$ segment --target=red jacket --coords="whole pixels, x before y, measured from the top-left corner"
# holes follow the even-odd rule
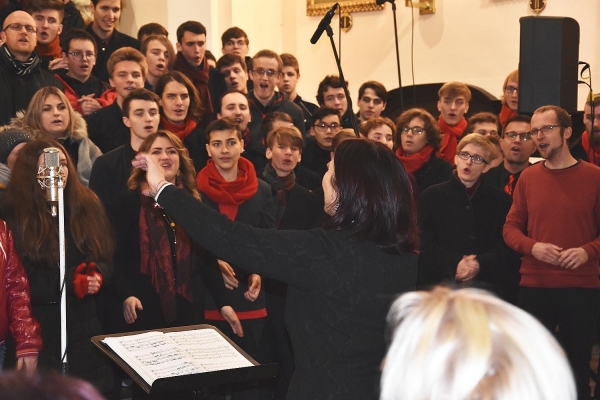
[[[53,74],[64,86],[64,93],[71,105],[73,109],[83,115],[83,111],[81,105],[78,101],[79,97],[66,81],[61,78],[59,74]],[[100,104],[102,108],[110,105],[116,100],[117,96],[116,90],[113,87],[104,91],[100,97],[95,98]]]
[[[42,342],[40,326],[32,315],[30,300],[31,296],[28,280],[23,266],[17,254],[11,232],[5,222],[0,220],[0,283],[0,339],[0,343],[7,337],[9,329],[16,342],[17,357],[36,356],[42,347]]]

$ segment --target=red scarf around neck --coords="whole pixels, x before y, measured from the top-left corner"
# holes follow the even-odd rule
[[[62,48],[61,48],[59,35],[57,35],[53,41],[47,45],[43,45],[38,43],[35,49],[41,57],[50,57],[53,59],[60,58],[62,55]]]
[[[505,104],[503,104],[500,112],[498,118],[501,125],[503,127],[508,119],[513,117],[517,115],[517,112],[511,109]]]
[[[201,69],[194,68],[188,64],[181,52],[178,52],[176,58],[174,69],[181,72],[189,78],[197,89],[199,93],[201,102],[201,106],[204,110],[203,115],[207,115],[212,116],[214,112],[212,105],[208,84],[209,80],[209,67],[206,56],[203,59]]]
[[[191,118],[187,117],[183,125],[177,125],[172,123],[163,115],[160,116],[162,128],[176,135],[179,139],[183,141],[191,132],[197,125],[197,122]]]
[[[418,152],[411,155],[406,155],[401,146],[396,150],[396,154],[402,163],[405,169],[412,174],[419,170],[431,157],[434,151],[434,147],[430,145],[426,145],[422,150]]]
[[[197,181],[198,189],[205,194],[214,202],[218,204],[220,212],[227,215],[230,220],[235,221],[237,214],[240,205],[254,196],[258,189],[258,181],[255,170],[251,162],[240,156],[238,163],[238,177],[233,182],[226,182],[217,169],[212,159],[209,159],[205,168],[200,171],[197,177]]]
[[[443,135],[442,144],[437,153],[437,156],[446,160],[455,166],[454,157],[456,155],[458,140],[463,133],[467,126],[467,122],[464,116],[457,125],[453,126],[448,125],[440,114],[438,120],[438,124]]]
[[[584,131],[581,138],[581,143],[588,157],[589,162],[596,165],[600,165],[600,145],[596,145],[592,146],[590,144],[588,131]]]

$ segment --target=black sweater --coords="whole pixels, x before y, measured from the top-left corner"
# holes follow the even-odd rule
[[[303,399],[378,399],[378,387],[380,375],[380,365],[386,350],[384,335],[386,314],[390,304],[399,293],[414,289],[416,280],[416,254],[388,255],[371,242],[356,243],[345,231],[315,229],[307,231],[281,231],[256,229],[244,224],[231,222],[224,216],[199,203],[182,190],[167,186],[160,195],[158,202],[199,243],[220,258],[253,271],[289,284],[286,312],[286,319],[296,359],[296,368],[288,393],[288,400]]]

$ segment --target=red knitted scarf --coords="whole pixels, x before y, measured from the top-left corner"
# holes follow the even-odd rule
[[[227,215],[230,220],[234,221],[237,215],[239,205],[253,197],[258,189],[258,182],[255,170],[251,162],[241,157],[238,162],[238,177],[233,182],[226,182],[217,169],[212,159],[209,159],[205,168],[200,171],[197,177],[197,184],[200,191],[204,193],[214,202],[218,204],[220,212]]]
[[[507,120],[512,117],[517,115],[517,112],[512,110],[505,104],[503,104],[500,112],[498,118],[501,125],[502,126],[504,126]]]
[[[396,150],[396,154],[402,163],[404,167],[408,172],[413,173],[417,171],[430,159],[432,154],[434,151],[434,147],[430,145],[426,145],[422,150],[418,152],[411,155],[406,155],[401,146]]]
[[[467,126],[467,120],[463,117],[462,119],[457,125],[453,126],[448,125],[440,114],[438,120],[438,124],[443,135],[442,144],[437,153],[438,157],[445,159],[453,165],[455,165],[454,160],[454,156],[456,155],[458,140],[463,133]]]
[[[174,134],[183,141],[191,132],[197,125],[197,122],[192,119],[188,117],[185,119],[185,123],[181,125],[177,125],[172,123],[162,114],[160,118],[161,120],[161,124],[164,129]]]

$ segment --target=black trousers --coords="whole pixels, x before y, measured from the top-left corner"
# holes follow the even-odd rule
[[[559,342],[565,351],[574,374],[579,399],[590,399],[590,359],[597,322],[600,310],[600,288],[543,288],[521,287],[519,294],[519,306],[534,316],[552,333],[556,335]],[[559,329],[556,334],[557,324]]]

